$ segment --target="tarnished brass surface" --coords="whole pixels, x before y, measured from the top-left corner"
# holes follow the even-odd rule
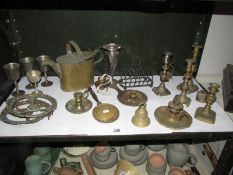
[[[152,90],[155,94],[159,96],[164,96],[169,95],[172,93],[166,88],[165,83],[166,82],[168,82],[172,75],[172,66],[171,66],[173,61],[175,61],[171,59],[172,55],[172,53],[170,52],[164,52],[164,58],[163,62],[162,71],[160,75],[160,80],[161,82],[159,86],[157,87],[152,88]]]
[[[78,46],[74,41],[70,41],[66,43],[67,54],[62,56],[61,56],[56,59],[57,63],[50,59],[48,60],[42,61],[42,65],[45,66],[47,65],[51,67],[56,73],[60,79],[60,85],[62,90],[70,92],[74,91],[78,91],[89,87],[94,84],[94,64],[95,64],[101,61],[99,60],[98,60],[94,62],[94,55],[98,52],[97,50],[92,52],[90,51],[84,51],[82,52]],[[73,53],[71,47],[75,49],[76,53]]]
[[[160,124],[166,127],[174,129],[182,129],[190,127],[192,123],[192,118],[185,110],[181,110],[180,112],[176,114],[171,112],[171,111],[168,106],[162,106],[158,108],[157,108],[154,113],[155,117]]]
[[[117,107],[111,104],[107,103],[101,103],[98,98],[94,91],[93,91],[91,87],[89,87],[88,90],[93,98],[97,103],[97,106],[95,106],[92,112],[93,115],[96,120],[104,123],[108,123],[113,122],[118,119],[119,115],[119,111]]]
[[[175,97],[179,102],[179,103],[183,104],[183,105],[188,107],[190,105],[191,101],[191,99],[187,96],[187,92],[189,88],[189,84],[188,83],[189,81],[192,77],[193,72],[192,71],[192,67],[194,63],[195,63],[193,59],[187,59],[185,60],[187,65],[186,64],[186,69],[185,73],[183,77],[183,81],[184,81],[182,84],[181,90],[182,90],[180,94],[175,96]]]
[[[143,92],[136,90],[125,90],[120,92],[119,92],[117,96],[118,100],[123,104],[130,106],[138,106],[142,103],[146,103],[147,102],[147,98],[146,94],[143,93]]]
[[[206,95],[207,97],[207,92],[203,90],[201,90],[197,92],[196,96],[196,100],[201,103],[205,103]]]
[[[84,92],[86,93],[78,92],[74,93],[74,98],[76,99],[73,99],[67,102],[65,106],[68,111],[75,114],[80,114],[86,112],[91,109],[92,105],[92,102],[88,99],[86,98],[89,96],[85,94],[88,94],[88,91]]]
[[[148,116],[148,113],[146,109],[146,104],[140,104],[140,105],[136,111],[135,110],[135,115],[133,116],[131,120],[132,122],[135,126],[143,128],[144,127],[148,126],[150,124],[150,120]]]
[[[7,105],[1,113],[0,116],[0,120],[6,123],[14,125],[23,124],[27,124],[34,123],[46,117],[50,117],[53,113],[53,111],[57,108],[57,104],[56,99],[48,95],[42,94],[38,96],[33,96],[29,94],[27,94],[20,96],[11,98],[7,101]],[[8,116],[11,115],[11,117]],[[15,119],[13,118],[16,117]]]
[[[115,106],[111,104],[106,103],[102,103],[100,104],[99,104],[95,107],[94,108],[92,112],[93,115],[96,120],[104,123],[108,123],[113,122],[118,119],[119,115],[119,111],[116,106]]]
[[[212,109],[211,111],[211,106],[216,100],[216,93],[217,93],[220,86],[218,84],[214,83],[210,83],[209,92],[206,97],[205,99],[206,103],[205,107],[201,107],[197,108],[196,112],[195,113],[195,118],[199,120],[210,124],[214,124],[216,119],[216,114]]]

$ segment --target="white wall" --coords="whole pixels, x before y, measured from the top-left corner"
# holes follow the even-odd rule
[[[198,72],[198,76],[209,75],[220,75],[221,77],[223,68],[225,68],[226,64],[233,64],[233,15],[213,15],[211,21],[206,41],[201,60],[201,63]]]

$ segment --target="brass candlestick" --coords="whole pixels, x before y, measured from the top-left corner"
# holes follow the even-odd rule
[[[160,124],[169,128],[176,129],[182,129],[190,127],[190,126],[192,123],[192,117],[184,110],[183,109],[183,105],[175,98],[167,104],[169,105],[167,106],[163,106],[159,107],[155,110],[154,115],[157,120]]]
[[[166,88],[165,83],[166,82],[168,82],[171,75],[170,69],[170,65],[172,53],[170,52],[164,52],[164,63],[162,67],[162,71],[160,75],[160,80],[161,82],[159,86],[157,87],[153,87],[152,90],[156,95],[163,96],[169,95],[172,93]]]
[[[206,97],[205,102],[206,100],[206,104],[205,107],[201,107],[197,108],[196,112],[195,113],[195,118],[199,120],[210,124],[214,124],[215,122],[216,117],[216,113],[212,110],[211,111],[211,106],[216,100],[216,93],[217,93],[220,86],[218,84],[214,83],[210,83],[209,92]]]
[[[89,95],[88,91],[83,92],[85,93],[79,92],[75,92],[74,95],[74,99],[72,99],[67,102],[65,106],[68,111],[75,114],[80,114],[86,112],[91,109],[92,105],[92,102],[88,99],[87,99]]]
[[[189,84],[188,83],[192,76],[193,72],[192,73],[192,68],[194,61],[193,59],[186,59],[187,64],[186,67],[186,73],[185,73],[183,78],[184,82],[182,84],[182,91],[180,95],[176,95],[175,97],[181,104],[187,106],[188,108],[189,104],[190,106],[191,100],[187,95],[187,92],[189,88]]]
[[[192,66],[192,76],[188,82],[188,87],[187,94],[190,94],[197,91],[199,89],[198,86],[193,83],[193,73],[195,73],[197,69],[197,61],[200,56],[201,52],[201,50],[203,47],[201,45],[195,44],[191,47],[193,47],[192,58],[194,61],[193,65]],[[177,89],[182,90],[183,83],[182,83],[178,85],[177,88]]]

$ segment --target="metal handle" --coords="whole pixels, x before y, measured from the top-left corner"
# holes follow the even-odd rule
[[[66,44],[66,48],[67,54],[73,55],[72,48],[73,47],[77,55],[77,58],[76,56],[74,57],[78,59],[79,62],[83,62],[83,58],[81,50],[76,42],[71,40],[72,41],[68,41]]]
[[[101,103],[98,98],[94,91],[93,91],[91,87],[89,87],[88,90],[90,93],[92,97],[97,103],[97,105],[101,104]]]

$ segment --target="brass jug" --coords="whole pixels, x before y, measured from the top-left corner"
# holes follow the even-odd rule
[[[98,60],[94,61],[94,56],[98,53],[98,49],[92,52],[93,51],[84,51],[82,52],[77,44],[73,41],[68,41],[66,44],[66,48],[67,54],[65,55],[59,56],[56,60],[56,62],[50,59],[48,59],[42,62],[42,65],[47,65],[51,67],[53,69],[60,79],[60,84],[61,88],[63,91],[72,92],[81,90],[90,87],[94,82],[94,65],[102,60],[101,56]],[[73,48],[75,52],[72,51]]]

